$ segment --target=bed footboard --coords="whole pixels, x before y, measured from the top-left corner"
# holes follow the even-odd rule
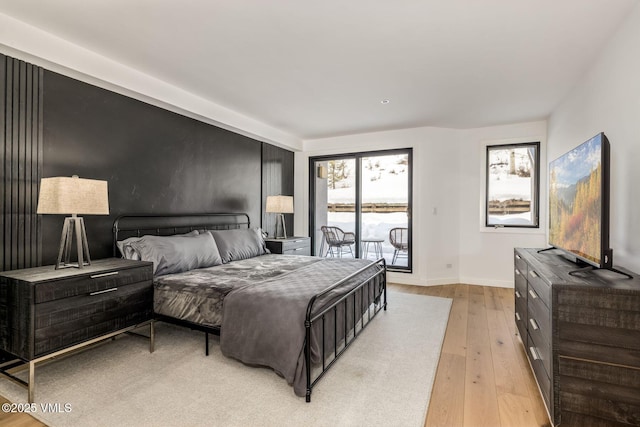
[[[355,340],[363,330],[380,311],[387,309],[386,279],[386,260],[382,258],[375,262],[357,271],[314,296],[308,303],[305,322],[305,344],[304,348],[306,376],[306,402],[310,402],[312,389],[337,360]],[[366,278],[351,288],[343,295],[330,305],[315,314],[314,307],[320,298],[344,284],[351,279],[370,270],[372,274],[366,274]],[[312,346],[314,342],[320,343],[319,356],[321,360],[314,369],[312,357]]]

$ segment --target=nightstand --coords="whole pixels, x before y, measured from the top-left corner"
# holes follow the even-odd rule
[[[265,239],[266,246],[272,253],[277,254],[300,255],[304,255],[308,256],[311,255],[310,244],[310,237],[289,237],[282,239]]]
[[[53,266],[49,266],[9,271],[0,273],[0,348],[18,358],[0,366],[0,374],[27,388],[29,401],[33,402],[35,390],[35,364],[85,346],[132,330],[138,327],[148,325],[150,334],[150,352],[153,352],[154,341],[153,320],[153,274],[152,263],[112,258],[95,261],[81,269],[73,268],[55,270]],[[10,374],[7,370],[28,363],[29,371],[28,383]]]

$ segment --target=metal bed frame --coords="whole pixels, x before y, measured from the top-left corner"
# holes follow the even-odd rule
[[[311,298],[308,304],[304,322],[305,332],[304,354],[306,366],[306,402],[310,402],[313,388],[379,312],[387,309],[386,276],[386,261],[382,258],[333,284]],[[118,256],[117,242],[130,237],[139,237],[146,234],[157,235],[168,235],[185,233],[195,230],[221,230],[250,228],[249,216],[244,213],[207,213],[203,214],[183,214],[151,215],[147,214],[121,215],[113,223],[113,256]],[[317,313],[313,310],[320,298],[370,269],[373,273],[347,290],[339,299]],[[209,333],[220,335],[220,326],[203,325],[154,313],[155,320],[176,324],[205,332],[205,354],[209,355]],[[316,333],[321,333],[321,365],[314,371],[312,364],[312,353],[311,349],[312,337]],[[327,351],[325,338],[327,320],[332,318],[334,327],[332,349]],[[344,331],[337,331],[339,315],[343,321]],[[352,307],[351,318],[348,319],[348,307]],[[343,338],[339,339],[338,332],[343,333]],[[350,319],[351,327],[347,326]]]

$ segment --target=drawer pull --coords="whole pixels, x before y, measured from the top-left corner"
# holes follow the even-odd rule
[[[303,247],[299,247],[301,248],[296,248],[292,250],[294,251],[298,251],[306,249]]]
[[[114,272],[103,273],[101,274],[91,275],[90,278],[93,279],[110,276],[117,275],[118,275],[119,272],[118,271],[114,271]]]
[[[537,273],[533,270],[532,269],[529,273],[532,277],[536,278],[538,277]]]
[[[520,260],[521,258],[517,253],[515,256],[516,259]]]
[[[519,293],[520,292],[516,290],[515,292],[515,296],[518,298],[520,298],[523,296]]]
[[[538,297],[538,296],[535,291],[534,291],[531,289],[529,289],[528,293],[530,294],[533,299],[537,299]]]
[[[100,291],[93,292],[88,295],[93,296],[110,292],[117,291],[117,289],[119,288],[115,287],[113,288],[112,288]]]
[[[521,275],[520,271],[517,269],[515,269],[515,274],[517,275]]]
[[[538,330],[539,328],[539,326],[535,320],[535,319],[530,318],[529,321],[534,330]]]
[[[535,347],[529,347],[529,350],[532,357],[534,361],[539,360],[540,360],[540,357]]]
[[[515,312],[515,316],[517,320],[517,321],[521,321],[521,318],[518,312]]]

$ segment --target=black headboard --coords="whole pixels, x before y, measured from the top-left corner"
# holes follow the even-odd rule
[[[199,213],[195,214],[165,214],[155,215],[151,214],[122,215],[116,218],[113,225],[113,256],[118,257],[117,241],[132,237],[139,237],[143,235],[169,235],[187,233],[193,230],[208,230],[241,229],[250,227],[250,220],[248,214],[244,213]]]

